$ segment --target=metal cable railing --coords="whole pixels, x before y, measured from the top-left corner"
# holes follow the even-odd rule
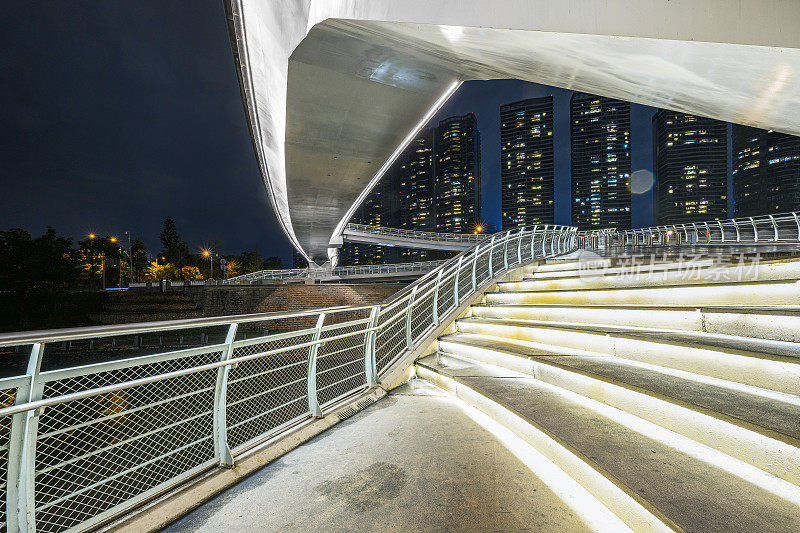
[[[35,531],[83,530],[95,526],[215,465],[232,465],[244,451],[305,421],[325,415],[343,399],[372,388],[469,299],[498,276],[527,261],[573,250],[577,241],[575,228],[539,225],[529,230],[515,229],[492,236],[434,269],[383,304],[286,313],[270,313],[0,335],[0,349],[5,359],[0,384],[0,529]]]
[[[487,234],[467,234],[447,233],[431,232],[394,228],[348,223],[345,228],[345,234],[350,233],[356,233],[391,237],[403,240],[422,240],[426,241],[456,243],[474,244],[482,241],[491,236]]]
[[[265,270],[234,277],[224,281],[223,284],[238,285],[266,280],[285,279],[317,279],[324,280],[373,275],[377,276],[431,271],[441,265],[445,261],[426,261],[418,262],[372,265],[345,266],[332,268],[315,268],[280,270]]]
[[[596,247],[600,245],[609,246],[658,246],[692,244],[720,244],[731,245],[742,244],[757,245],[796,244],[800,243],[800,214],[794,212],[782,214],[768,215],[685,224],[676,224],[622,231],[606,230],[579,232],[578,245]]]

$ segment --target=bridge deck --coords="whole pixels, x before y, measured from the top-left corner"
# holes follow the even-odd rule
[[[426,531],[588,531],[587,527],[570,508],[496,438],[470,418],[460,402],[424,382],[413,380],[387,397],[279,459],[168,527],[166,531]]]

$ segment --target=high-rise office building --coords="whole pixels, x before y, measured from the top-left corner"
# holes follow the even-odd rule
[[[630,103],[618,100],[584,93],[574,93],[570,101],[572,195],[571,207],[572,225],[582,229],[616,228],[628,230],[631,226],[631,210],[630,179],[631,169],[630,146]]]
[[[554,159],[553,136],[553,96],[529,99],[500,106],[501,180],[501,203],[503,228],[554,223]]]
[[[480,218],[480,133],[477,126],[477,120],[474,114],[470,113],[462,116],[455,116],[440,121],[435,132],[435,162],[434,201],[436,228],[437,232],[472,233]]]
[[[732,137],[733,153],[733,164],[734,210],[737,217],[800,211],[800,137],[772,131],[734,124]]]
[[[723,219],[727,217],[727,123],[712,119],[668,110],[661,109],[653,116],[653,151],[656,188],[655,212],[657,224],[671,224]]]

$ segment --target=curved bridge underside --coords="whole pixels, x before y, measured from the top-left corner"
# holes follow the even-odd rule
[[[437,0],[229,0],[228,15],[246,111],[265,186],[278,218],[291,242],[313,262],[335,261],[336,247],[349,217],[412,135],[464,80],[516,78],[800,135],[800,3],[763,0],[693,2],[689,0]]]

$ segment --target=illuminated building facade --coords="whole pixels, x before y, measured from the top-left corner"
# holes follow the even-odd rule
[[[435,167],[434,196],[436,232],[472,233],[480,218],[480,133],[477,126],[477,120],[474,114],[470,113],[462,116],[454,116],[441,121],[435,131]]]
[[[582,229],[616,228],[628,230],[631,226],[631,198],[629,189],[631,169],[630,146],[630,104],[624,101],[582,93],[574,93],[570,101],[572,198],[571,205],[572,225]]]
[[[504,229],[539,224],[554,224],[554,158],[553,135],[553,96],[529,99],[500,106],[501,180],[501,194],[502,224]]]
[[[727,218],[727,123],[713,119],[661,109],[653,116],[654,168],[657,186],[655,206],[657,224],[670,224],[722,219]]]
[[[735,217],[800,211],[800,137],[777,132],[734,124],[732,137],[733,151],[733,176]]]

